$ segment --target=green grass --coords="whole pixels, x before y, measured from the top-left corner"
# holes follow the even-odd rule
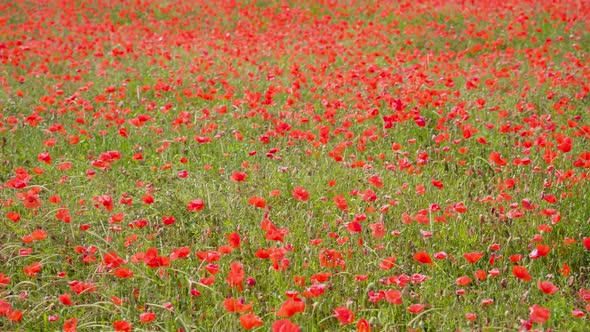
[[[587,149],[589,120],[585,22],[570,9],[576,1],[545,7],[513,3],[529,20],[522,24],[507,4],[487,4],[481,8],[453,3],[323,5],[313,2],[292,3],[289,10],[274,2],[248,2],[222,6],[216,11],[204,4],[170,6],[166,4],[96,1],[87,17],[83,8],[50,2],[42,8],[23,1],[7,7],[5,17],[13,27],[0,29],[4,41],[0,69],[0,237],[0,272],[11,280],[0,288],[0,304],[11,304],[9,312],[0,312],[0,330],[61,331],[67,318],[78,318],[77,330],[112,330],[116,320],[126,320],[137,330],[240,331],[240,313],[227,312],[222,303],[227,297],[253,303],[252,312],[265,322],[254,330],[269,331],[274,321],[287,318],[304,331],[351,331],[360,319],[368,320],[373,331],[518,331],[535,304],[551,310],[550,318],[532,328],[575,331],[588,330],[588,303],[579,294],[589,287],[589,251],[582,242],[590,235],[588,170],[572,165]],[[220,267],[213,284],[204,284],[203,279],[212,275],[195,253],[224,250],[229,232],[238,232],[242,244],[213,263]],[[156,247],[159,255],[169,257],[174,249],[189,246],[190,255],[160,268],[150,268],[136,255]],[[276,314],[290,291],[298,291],[305,304],[305,311],[286,318]],[[245,276],[256,281],[240,290],[226,282],[231,262],[242,262]],[[130,279],[117,278],[102,256],[114,251],[134,274]],[[302,295],[312,284],[311,277],[322,272],[332,273],[321,296],[309,298]],[[403,305],[370,301],[369,292],[401,290]],[[266,217],[286,233],[282,242],[267,239],[261,224]],[[345,305],[355,314],[354,324],[343,326],[334,315],[334,309]],[[329,249],[341,254],[346,267],[324,265],[320,258]],[[104,170],[91,164],[108,150],[122,154]],[[36,187],[41,206],[27,209],[21,197]],[[21,189],[8,185],[20,168],[32,176]],[[96,284],[96,291],[76,295],[70,285],[74,281]],[[260,249],[283,250],[274,269],[272,260],[256,257]],[[76,247],[96,247],[96,260],[86,264]],[[532,277],[528,283],[511,274],[514,264],[525,266]],[[399,286],[386,281],[421,274],[427,279]],[[549,280],[560,289],[555,294],[543,294],[536,282]],[[547,256],[533,259],[528,256],[540,243],[552,248]],[[48,234],[45,239],[28,243],[21,239],[39,228]],[[573,140],[570,152],[557,149],[559,133]],[[434,264],[419,264],[413,257],[419,250],[429,253]],[[206,205],[198,212],[187,211],[187,203],[200,197]],[[44,266],[35,276],[27,276],[23,269],[36,261]],[[298,186],[309,191],[309,200],[296,200],[291,193]],[[267,206],[264,210],[247,203],[252,195],[265,198]],[[386,229],[384,237],[373,236],[370,225],[381,221]],[[462,254],[484,252],[482,260],[470,265]],[[415,216],[435,204],[441,207],[418,223]],[[341,194],[347,199],[347,211],[339,210],[332,199]],[[112,211],[98,204],[97,196],[111,196]],[[56,218],[56,213],[67,208],[72,218],[69,224]],[[397,257],[393,269],[380,269],[383,258]],[[497,151],[508,163],[499,167],[488,156]],[[346,225],[359,217],[362,232],[350,232]],[[140,313],[155,312],[156,320],[142,324]],[[244,182],[234,182],[230,176],[237,171],[248,174]],[[65,306],[57,297],[69,292],[74,304]],[[183,111],[190,117],[183,125],[172,124]],[[410,304],[426,305],[420,314],[407,311]],[[373,186],[367,179],[378,174],[384,186]],[[37,158],[43,151],[52,155],[50,165]],[[543,159],[546,149],[556,152],[551,164]],[[465,275],[474,281],[461,287],[456,280]],[[122,223],[109,222],[116,213],[125,214]],[[165,226],[162,216],[174,216],[177,222]],[[515,159],[530,158],[530,165],[514,165]],[[555,209],[562,219],[551,219],[546,209]],[[36,113],[42,119],[35,125],[26,119]],[[486,271],[486,280],[476,280],[476,270]],[[572,317],[573,309],[583,309],[585,317]],[[17,223],[9,220],[9,211],[21,216]],[[132,227],[136,220],[147,220],[146,227]],[[155,199],[151,205],[141,201],[148,193]],[[522,262],[511,263],[510,255],[522,255]],[[195,137],[210,137],[211,143],[198,143]],[[447,259],[434,259],[436,252],[447,252]],[[58,164],[70,162],[72,168],[60,171]],[[141,126],[135,125],[138,117],[150,116]],[[565,97],[569,100],[561,110],[556,103]],[[387,129],[388,116],[400,117]],[[443,182],[441,190],[432,185],[433,178]],[[415,116],[423,117],[424,127],[414,123]],[[473,322],[464,317],[468,312],[478,315]],[[46,95],[56,99],[51,105],[42,100]],[[548,195],[556,196],[554,204],[542,199]],[[522,200],[530,200],[533,207],[527,211]],[[551,225],[551,231],[540,231],[540,225]],[[459,202],[467,209],[457,213]],[[566,263],[572,272],[562,273]],[[304,277],[305,287],[295,280]],[[129,205],[119,201],[131,197]]]

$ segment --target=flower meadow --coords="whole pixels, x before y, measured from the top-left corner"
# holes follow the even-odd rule
[[[495,0],[485,1],[435,0],[407,1],[157,1],[153,0],[35,1],[1,1],[0,7],[0,331],[513,331],[582,331],[590,329],[590,20],[590,4],[586,1]]]

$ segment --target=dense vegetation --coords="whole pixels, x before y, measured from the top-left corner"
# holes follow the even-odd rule
[[[293,331],[588,330],[590,313],[590,130],[589,3],[584,1],[461,1],[457,0],[391,1],[147,1],[21,1],[0,1],[0,330],[53,331],[119,330],[206,331]]]

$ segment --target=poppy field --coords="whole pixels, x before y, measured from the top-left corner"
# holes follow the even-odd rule
[[[434,0],[410,1],[157,1],[153,0],[35,1],[0,1],[0,331],[582,331],[590,329],[590,5],[587,1],[494,0],[486,1]]]

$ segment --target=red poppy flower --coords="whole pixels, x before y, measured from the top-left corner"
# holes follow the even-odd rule
[[[201,199],[194,199],[189,202],[187,206],[187,210],[191,212],[195,212],[200,211],[204,208],[205,204],[203,200]]]
[[[146,204],[153,204],[155,201],[154,197],[151,195],[147,194],[142,197],[142,201]]]
[[[382,260],[379,265],[380,269],[384,270],[388,270],[394,267],[396,261],[396,257],[392,256],[390,257],[388,257]]]
[[[370,228],[372,232],[372,236],[378,239],[382,238],[385,236],[386,232],[385,226],[383,222],[381,221],[379,222],[370,224],[369,227]]]
[[[434,254],[434,258],[440,260],[446,259],[448,256],[449,255],[445,252],[437,252]]]
[[[291,191],[292,195],[296,200],[304,201],[306,201],[308,200],[310,195],[309,194],[303,187],[297,187]]]
[[[248,314],[241,315],[239,319],[240,320],[240,324],[247,330],[254,328],[263,324],[263,322],[261,318],[251,313],[246,313]]]
[[[507,159],[502,158],[499,152],[498,152],[495,151],[490,153],[488,160],[495,163],[498,166],[503,166],[507,165]]]
[[[356,281],[354,282],[359,282],[366,281],[368,279],[369,275],[356,275],[354,280]]]
[[[559,272],[564,276],[568,277],[571,272],[571,267],[566,263],[565,262]]]
[[[530,309],[530,315],[529,320],[534,323],[538,323],[543,324],[550,318],[551,310],[540,306],[536,304],[534,304]]]
[[[209,277],[206,277],[199,279],[199,283],[203,284],[204,285],[208,286],[212,285],[215,281],[216,279],[214,275],[213,275]]]
[[[522,280],[527,282],[531,280],[531,277],[529,273],[525,267],[517,265],[514,265],[512,269],[512,272],[514,276]]]
[[[426,189],[424,185],[422,184],[418,184],[416,187],[415,192],[416,190],[416,194],[420,196],[425,194],[426,193]]]
[[[43,153],[39,153],[37,159],[38,157],[38,160],[46,163],[47,164],[51,164],[51,161],[52,159],[49,153],[47,152],[41,152]]]
[[[112,251],[111,252],[105,253],[103,256],[103,265],[110,269],[119,267],[120,265],[125,263],[124,259],[119,256],[116,252]]]
[[[487,278],[487,274],[486,271],[480,269],[475,272],[475,277],[479,280],[485,280]]]
[[[0,316],[5,316],[9,314],[12,310],[12,308],[11,304],[7,302],[2,299],[0,299]]]
[[[343,306],[342,306],[335,309],[334,308],[334,312],[335,316],[342,325],[348,325],[354,322],[354,314],[352,311],[347,308]]]
[[[576,160],[574,160],[573,165],[575,167],[577,167],[590,168],[590,151],[586,151],[588,152],[582,152]]]
[[[278,320],[273,323],[271,327],[272,331],[273,332],[300,332],[300,328],[296,325],[292,323],[289,319],[281,319],[283,320]]]
[[[362,228],[361,224],[357,221],[355,220],[353,221],[345,224],[349,232],[354,233],[358,233],[362,232]]]
[[[248,204],[258,208],[265,208],[266,206],[266,202],[264,198],[257,196],[253,196],[248,199]]]
[[[400,305],[402,304],[402,292],[396,289],[392,289],[384,292],[385,300],[389,302],[390,303]]]
[[[277,316],[282,317],[289,317],[295,315],[295,314],[300,312],[304,312],[305,308],[305,304],[302,299],[298,298],[290,298],[285,301],[282,304],[280,308],[277,312]]]
[[[63,332],[77,332],[77,327],[78,319],[76,318],[69,318],[65,320],[63,327]]]
[[[2,273],[0,273],[0,287],[2,287],[7,286],[10,282],[11,278],[10,277],[5,275]]]
[[[111,296],[111,301],[116,305],[122,305],[124,301],[120,298],[116,296],[112,295],[114,296]],[[136,299],[139,296],[139,292],[137,292],[135,293]]]
[[[382,188],[383,186],[383,182],[379,176],[378,175],[374,175],[368,178],[368,182],[372,185],[378,188]]]
[[[243,287],[243,280],[245,276],[243,265],[239,262],[232,262],[230,265],[230,270],[227,277],[227,281],[230,287],[236,287],[241,291]]]
[[[170,264],[170,260],[169,258],[164,256],[148,257],[146,255],[145,263],[147,267],[154,268],[171,265]]]
[[[10,211],[6,214],[6,218],[7,218],[13,222],[18,222],[21,218],[20,214],[16,212],[12,211]]]
[[[348,207],[347,202],[343,195],[336,195],[338,196],[334,196],[333,200],[336,207],[343,211],[346,211]]]
[[[410,312],[415,314],[419,313],[423,310],[425,306],[422,304],[412,304],[406,309]]]
[[[8,314],[8,320],[11,321],[16,322],[20,322],[22,319],[23,315],[22,311],[16,310],[14,310]]]
[[[62,304],[68,306],[73,304],[73,302],[71,300],[71,295],[67,293],[61,295],[59,295],[58,298]]]
[[[477,262],[483,257],[484,253],[480,252],[469,252],[471,253],[466,253],[462,256],[470,263],[473,264]]]
[[[180,247],[182,248],[177,248],[173,249],[173,251],[170,255],[170,260],[175,260],[183,258],[187,258],[190,254],[190,248],[188,247]]]
[[[124,320],[119,320],[114,322],[113,323],[113,327],[115,331],[120,331],[127,332],[131,331],[132,327],[132,325],[128,322]]]
[[[175,223],[176,221],[175,217],[173,216],[162,216],[161,218],[164,225],[171,225]]]
[[[85,293],[90,293],[95,292],[97,291],[97,287],[94,283],[86,282],[82,282],[75,280],[70,282],[69,283],[70,289],[78,295]]]
[[[325,282],[330,279],[330,278],[332,275],[332,273],[328,272],[320,272],[322,273],[318,273],[312,276],[310,279],[313,283],[321,283]]]
[[[209,273],[214,275],[218,273],[219,271],[219,265],[217,265],[212,263],[205,265],[205,268]]]
[[[571,150],[573,141],[571,137],[563,135],[564,134],[558,134],[556,137],[556,141],[558,142],[557,149],[564,153],[566,153],[570,151]]]
[[[144,323],[150,322],[156,319],[156,315],[154,313],[150,312],[145,312],[140,314],[140,320],[143,324]]]
[[[42,264],[39,262],[35,262],[23,268],[24,273],[28,276],[32,278],[36,276],[36,274],[40,272],[42,268]]]
[[[363,318],[358,321],[356,325],[356,331],[359,332],[371,332],[371,330],[369,322],[365,319]]]
[[[443,189],[444,185],[443,184],[440,180],[437,180],[433,178],[432,180],[431,178],[431,182],[433,185],[434,186],[439,189]]]
[[[468,285],[473,281],[467,276],[463,276],[456,279],[455,283],[460,286],[464,286]]]
[[[553,294],[559,290],[559,288],[549,281],[538,281],[537,285],[538,287],[543,293],[548,294]]]
[[[307,288],[303,294],[303,296],[307,297],[308,298],[312,298],[320,296],[325,293],[326,288],[326,284],[321,283],[317,283]]]
[[[246,180],[248,176],[246,173],[240,172],[234,172],[231,177],[231,180],[234,181],[238,182],[242,182]]]
[[[473,313],[466,313],[465,316],[466,319],[473,322],[473,321],[477,320],[477,315]]]
[[[126,268],[118,268],[120,269],[116,269],[113,273],[116,277],[121,278],[129,278],[133,277],[134,273],[130,270]]]
[[[226,235],[226,238],[228,241],[229,246],[233,248],[239,248],[240,246],[240,236],[238,233],[234,232],[231,233]]]
[[[204,251],[198,251],[197,253],[196,251],[196,256],[201,260],[203,260],[209,263],[215,262],[219,260],[221,258],[221,254],[219,252],[215,251],[208,251],[202,252]]]
[[[253,304],[252,302],[248,304],[245,304],[240,301],[236,299],[230,298],[226,298],[223,303],[225,310],[229,312],[246,312],[251,311]]]
[[[414,118],[414,123],[420,127],[422,127],[426,126],[426,121],[425,117],[416,115]]]
[[[432,260],[430,256],[427,252],[416,252],[413,257],[417,262],[425,264],[433,264]]]
[[[47,234],[44,230],[40,229],[35,229],[31,234],[32,238],[37,241],[40,241],[46,238],[47,238]]]

